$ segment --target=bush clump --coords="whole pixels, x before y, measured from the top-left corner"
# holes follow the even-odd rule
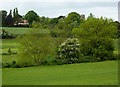
[[[60,57],[65,64],[67,64],[76,63],[78,60],[80,55],[80,51],[79,47],[80,45],[78,39],[74,38],[68,38],[67,40],[60,45],[58,49],[58,54],[59,52]]]
[[[2,28],[1,34],[0,38],[5,39],[11,39],[16,37],[14,36],[4,29]]]

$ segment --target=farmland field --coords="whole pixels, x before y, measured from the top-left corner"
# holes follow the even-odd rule
[[[22,35],[26,34],[27,31],[31,29],[32,28],[28,28],[16,27],[18,28],[14,27],[3,27],[3,29],[4,29],[10,33],[10,34],[17,35]],[[46,32],[48,30],[46,29],[41,29],[41,32]]]
[[[3,29],[4,29],[10,33],[10,34],[17,35],[25,34],[28,29],[29,31],[29,28],[24,28],[20,27],[22,28],[10,27],[3,27]]]
[[[66,65],[47,66],[34,67],[24,68],[7,68],[3,69],[3,76],[2,74],[3,81],[3,85],[117,85],[118,83],[118,61],[104,61],[106,62],[89,63],[74,64]]]
[[[16,39],[3,39],[2,42],[2,49],[0,49],[1,52],[2,50],[2,54],[6,54],[6,55],[2,55],[2,60],[3,64],[5,62],[12,62],[12,61],[17,59],[16,56],[16,54],[8,55],[7,54],[8,54],[8,50],[11,49],[11,52],[16,53],[17,52],[18,40]]]

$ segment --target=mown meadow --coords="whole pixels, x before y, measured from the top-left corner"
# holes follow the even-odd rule
[[[7,68],[3,69],[2,73],[3,73],[2,77],[3,81],[3,85],[117,85],[118,83],[118,61],[104,61],[106,62],[90,63],[84,63],[76,64],[64,65],[46,66],[35,67],[23,68]]]

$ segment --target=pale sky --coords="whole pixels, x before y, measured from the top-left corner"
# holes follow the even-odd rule
[[[61,15],[66,16],[71,12],[76,12],[80,14],[85,14],[85,15],[87,19],[87,16],[91,13],[92,13],[97,17],[101,17],[101,16],[109,18],[111,18],[116,21],[118,20],[118,1],[120,0],[0,0],[0,10],[7,10],[8,14],[10,9],[18,8],[19,14],[21,15],[25,15],[28,11],[33,10],[40,16],[51,17],[51,18],[60,16]]]

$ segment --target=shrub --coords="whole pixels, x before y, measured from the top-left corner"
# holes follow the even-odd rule
[[[41,34],[38,28],[38,30],[36,29],[32,29],[34,30],[25,36],[21,38],[19,38],[20,40],[18,41],[20,41],[19,45],[20,43],[18,51],[19,61],[20,62],[22,63],[23,67],[29,66],[33,66],[37,64],[39,67],[42,63],[42,62],[46,56],[51,54],[51,55],[55,53],[55,48],[56,48],[54,44],[55,42],[53,37],[52,39],[49,35],[45,34]]]
[[[10,54],[12,53],[11,48],[8,49],[8,50],[9,55]]]
[[[8,39],[15,38],[15,36],[14,36],[4,29],[2,27],[2,32],[0,33],[2,33],[0,37],[0,38],[4,39]]]
[[[80,52],[79,48],[80,44],[79,45],[78,39],[74,38],[68,38],[66,41],[59,46],[58,50],[60,57],[61,59],[62,57],[62,61],[67,64],[77,62],[79,58],[80,54]]]
[[[10,64],[8,63],[3,63],[2,66],[2,68],[10,68]]]
[[[21,68],[20,65],[15,62],[17,61],[12,61],[12,63],[2,63],[2,68]]]
[[[113,43],[113,38],[114,38],[118,37],[116,36],[117,32],[117,28],[114,24],[112,19],[109,19],[101,17],[102,18],[89,18],[82,23],[80,24],[79,28],[75,28],[72,30],[76,37],[80,39],[80,45],[81,43],[80,49],[81,53],[85,55],[83,56],[92,56],[97,59],[95,60],[97,61],[102,60],[100,61],[109,60],[113,59],[113,52],[114,48]]]
[[[78,61],[78,63],[82,63],[89,62],[95,62],[99,61],[100,58],[96,58],[98,59],[97,61],[95,57],[91,56],[81,56]]]
[[[59,30],[50,30],[50,35],[53,37],[59,37],[61,35],[61,31]]]
[[[108,60],[112,59],[113,57],[113,52],[114,48],[112,39],[107,37],[100,37],[96,39],[96,37],[93,37],[89,40],[85,40],[81,42],[80,50],[83,55],[84,53],[84,56],[91,56],[95,58],[97,62],[98,61],[101,60],[101,61]]]

